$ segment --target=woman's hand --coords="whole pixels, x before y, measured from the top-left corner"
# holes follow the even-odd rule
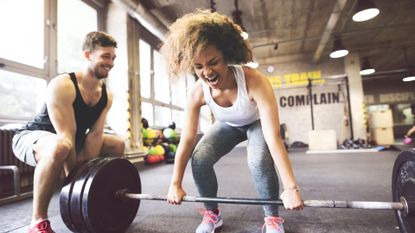
[[[300,210],[304,208],[304,205],[301,196],[300,191],[298,187],[294,188],[288,189],[285,189],[281,195],[281,198],[283,202],[285,208],[291,210]]]
[[[170,185],[169,190],[167,196],[167,202],[171,204],[176,205],[180,204],[183,198],[186,194],[186,193],[181,187],[177,187],[172,185]]]

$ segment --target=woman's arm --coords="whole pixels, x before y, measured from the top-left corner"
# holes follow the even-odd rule
[[[413,126],[413,127],[409,129],[405,136],[410,137],[415,131],[415,126]]]
[[[183,126],[180,137],[180,141],[176,153],[173,173],[168,194],[168,202],[172,204],[179,204],[183,198],[186,194],[182,187],[182,182],[184,174],[185,169],[194,146],[195,141],[195,137],[197,130],[200,112],[200,108],[204,105],[204,100],[202,87],[200,82],[197,82],[188,99],[185,112],[185,118]]]
[[[281,197],[283,198],[285,207],[291,209],[302,208],[303,206],[297,182],[295,178],[291,163],[280,135],[280,125],[278,111],[278,107],[273,90],[270,83],[264,75],[257,71],[248,68],[244,68],[248,92],[250,98],[257,103],[259,112],[264,136],[282,180],[284,191]]]

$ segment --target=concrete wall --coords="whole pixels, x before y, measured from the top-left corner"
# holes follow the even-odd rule
[[[309,92],[307,87],[308,79],[312,80],[314,128],[316,130],[334,129],[336,132],[336,140],[342,142],[345,138],[350,137],[350,128],[345,125],[345,117],[348,117],[348,112],[344,112],[347,105],[346,87],[345,82],[340,78],[334,78],[333,76],[345,74],[343,59],[339,60],[330,60],[326,63],[314,64],[304,61],[274,64],[275,71],[271,73],[267,72],[265,67],[259,67],[260,71],[267,75],[273,85],[275,94],[279,107],[280,123],[286,124],[290,143],[297,141],[308,143],[308,132],[312,130],[311,109],[309,98]]]

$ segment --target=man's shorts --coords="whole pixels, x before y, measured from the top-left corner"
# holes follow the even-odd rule
[[[25,130],[20,132],[13,137],[12,144],[12,148],[14,153],[19,160],[31,166],[36,166],[37,163],[35,159],[33,145],[41,138],[50,135],[55,135],[55,134],[48,131],[38,130],[30,131],[32,130]]]

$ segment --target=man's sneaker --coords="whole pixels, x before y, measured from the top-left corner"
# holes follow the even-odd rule
[[[280,217],[277,217],[269,216],[264,218],[265,223],[264,224],[262,229],[262,233],[285,233],[283,225],[284,220]]]
[[[216,214],[212,211],[210,210],[205,210],[203,220],[196,230],[196,233],[214,233],[216,229],[222,226],[223,225],[223,221],[221,216],[220,213]]]
[[[29,233],[55,233],[51,228],[49,220],[42,220],[35,225],[29,229]]]

